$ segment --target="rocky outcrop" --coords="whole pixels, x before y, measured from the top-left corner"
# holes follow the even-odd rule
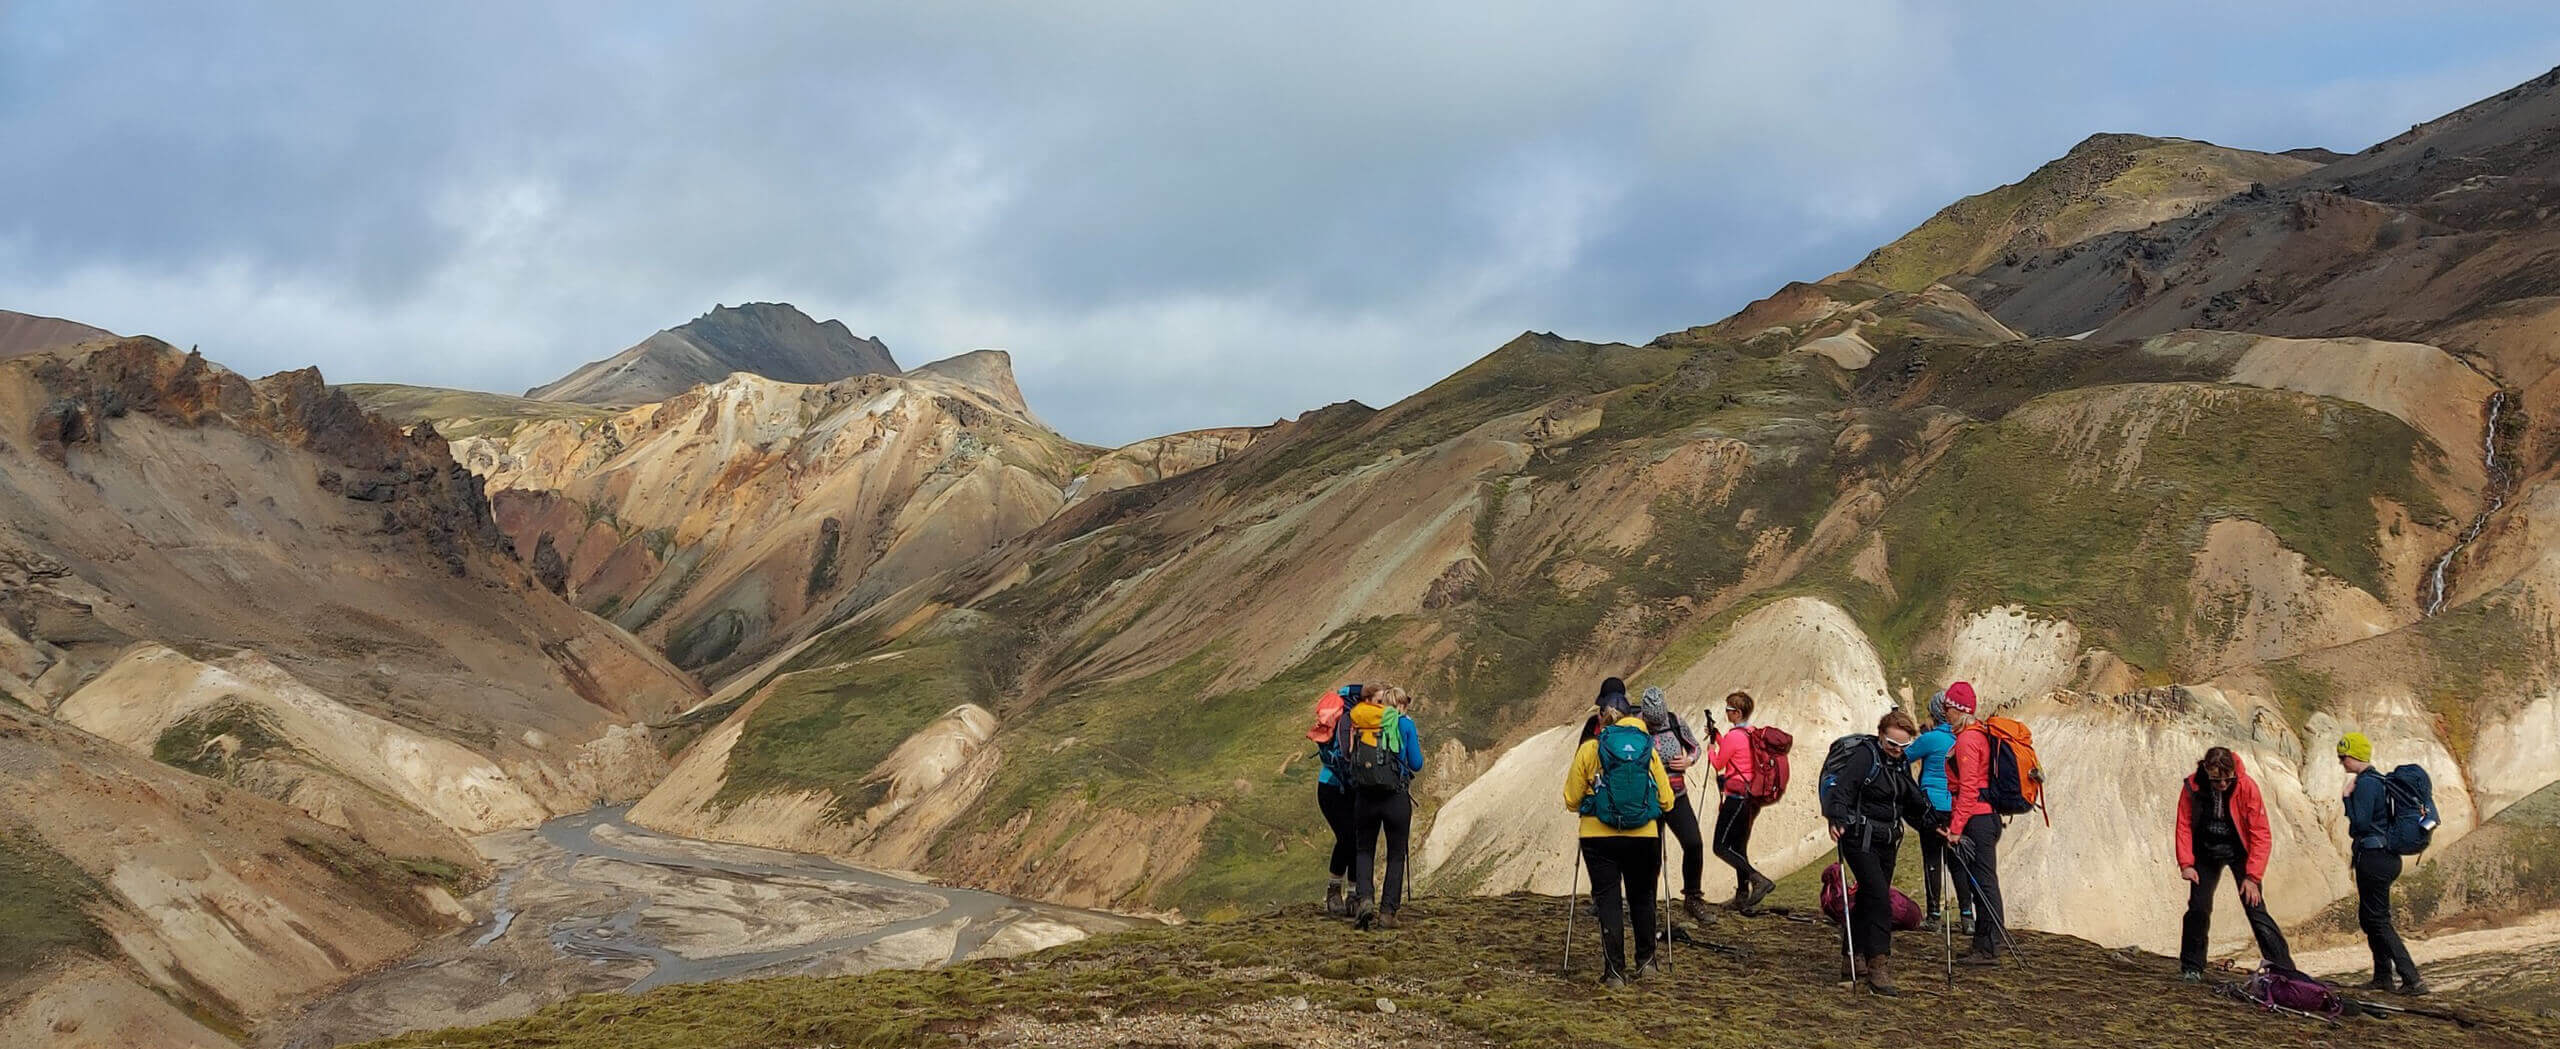
[[[557,381],[526,392],[529,399],[607,405],[635,405],[663,400],[696,386],[716,382],[740,372],[788,383],[827,383],[862,374],[898,375],[899,370],[885,345],[875,338],[855,337],[841,321],[816,322],[796,308],[784,303],[750,303],[735,307],[721,306],[686,324],[662,331],[611,357],[585,365]]]

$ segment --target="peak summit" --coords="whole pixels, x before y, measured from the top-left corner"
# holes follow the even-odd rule
[[[826,383],[861,374],[897,374],[899,370],[887,347],[877,339],[856,336],[840,320],[817,321],[788,303],[758,302],[733,306],[719,305],[684,325],[662,331],[612,357],[585,365],[556,382],[529,391],[527,396],[539,400],[602,404],[635,404],[660,401],[698,385],[714,382],[739,371],[793,383]]]

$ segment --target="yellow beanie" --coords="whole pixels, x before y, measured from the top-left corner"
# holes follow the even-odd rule
[[[2337,745],[2337,753],[2342,756],[2351,757],[2359,761],[2370,763],[2373,755],[2373,745],[2365,734],[2351,732],[2342,736]]]

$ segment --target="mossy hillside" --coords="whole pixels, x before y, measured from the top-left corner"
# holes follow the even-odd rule
[[[2229,363],[2203,354],[2150,353],[2132,346],[2057,339],[1993,342],[1943,338],[1889,321],[1864,332],[1877,354],[1858,374],[1856,394],[1861,401],[1908,408],[1928,404],[1954,409],[1979,420],[1997,420],[2029,401],[2064,390],[2118,384],[2218,381],[2229,373]]]
[[[2176,398],[2187,416],[2147,418],[2138,467],[2119,477],[2130,441],[2128,419],[2109,420],[2094,447],[2068,448],[2065,437],[2014,418],[1974,428],[1889,509],[1882,520],[1897,601],[1876,632],[1899,650],[1938,626],[1949,608],[2017,603],[2040,615],[2070,618],[2097,641],[2149,672],[2181,674],[2178,647],[2194,617],[2186,583],[2206,529],[2215,520],[2239,516],[2263,524],[2314,567],[2374,594],[2384,592],[2375,500],[2397,501],[2421,520],[2442,520],[2445,512],[2419,476],[2436,455],[2409,427],[2388,415],[2345,402],[2236,387],[2178,387],[2142,399],[2157,408]],[[2041,403],[2068,409],[2069,400],[2107,396],[2113,387],[2060,393]]]
[[[417,890],[432,883],[457,896],[468,895],[488,883],[487,872],[435,857],[394,857],[352,838],[297,834],[286,837],[286,845],[356,889],[361,898],[420,929],[434,929],[448,924],[451,919],[426,903]]]
[[[1214,809],[1194,863],[1147,886],[1148,903],[1212,917],[1304,897],[1307,871],[1331,841],[1320,821],[1310,820],[1316,767],[1304,733],[1315,699],[1365,659],[1397,664],[1406,658],[1396,639],[1409,622],[1377,619],[1338,631],[1296,666],[1265,682],[1226,689],[1216,684],[1225,668],[1219,646],[1209,646],[1165,669],[1135,679],[1098,683],[1047,699],[1008,730],[1008,759],[970,816],[968,829],[991,832],[1017,815],[1068,803],[1146,815],[1203,804]],[[1427,741],[1448,720],[1443,702],[1426,691],[1413,711]]]
[[[109,947],[108,938],[91,913],[99,905],[100,889],[96,882],[65,858],[23,831],[0,828],[0,984],[32,971],[55,955],[72,951],[103,952]]]
[[[869,638],[866,631],[852,631],[811,646],[765,687],[771,692],[742,728],[715,804],[735,804],[764,793],[809,790],[831,793],[841,814],[851,818],[875,803],[882,786],[871,776],[876,766],[915,732],[962,703],[996,706],[1012,664],[1009,632],[992,629],[948,631],[864,653],[857,647]]]
[[[2189,1049],[2194,1046],[2323,1046],[2369,1042],[2403,1048],[2545,1046],[2560,1038],[2560,1024],[2522,1014],[2477,1008],[2454,994],[2439,1003],[2481,1015],[2481,1027],[2351,1018],[2334,1025],[2278,1015],[2217,998],[2210,988],[2178,982],[2170,958],[2120,954],[2077,939],[2024,932],[2018,938],[2031,963],[1959,972],[1949,987],[1927,938],[1907,933],[1894,943],[1904,998],[1886,1001],[1836,984],[1837,934],[1821,920],[1727,917],[1703,936],[1738,949],[1740,957],[1674,947],[1670,971],[1619,990],[1599,989],[1592,919],[1580,915],[1571,976],[1558,972],[1568,906],[1562,898],[1519,895],[1491,898],[1426,898],[1407,908],[1408,925],[1393,932],[1359,933],[1303,904],[1254,918],[1116,933],[1024,957],[921,972],[900,970],[829,979],[799,977],[668,987],[640,996],[592,994],[523,1019],[464,1030],[419,1033],[372,1044],[377,1049],[751,1049],[968,1046],[1002,1023],[1059,1024],[1067,1045],[1108,1045],[1145,1017],[1209,1015],[1239,1004],[1306,999],[1302,1030],[1245,1031],[1246,1044],[1323,1044],[1348,1014],[1374,1014],[1379,999],[1450,1025],[1463,1037],[1501,1046],[1723,1049],[1777,1045],[1979,1049],[2026,1044],[2097,1049]]]
[[[237,703],[220,703],[190,713],[164,731],[153,744],[153,757],[162,763],[215,779],[227,779],[242,763],[274,755],[293,753],[294,747],[252,707]]]
[[[540,401],[480,392],[393,384],[355,383],[338,386],[367,410],[401,424],[432,422],[444,437],[454,439],[477,436],[507,437],[528,423],[549,420],[593,421],[609,417],[613,412],[600,407],[578,404]]]
[[[2523,599],[2516,590],[2504,590],[2443,611],[2418,623],[2415,630],[2429,667],[2419,692],[2439,718],[2448,750],[2455,755],[2470,755],[2479,728],[2506,716],[2531,697],[2545,677],[2533,653],[2547,650],[2535,627],[2517,606]]]

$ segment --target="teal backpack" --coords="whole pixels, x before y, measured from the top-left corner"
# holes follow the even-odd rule
[[[1595,738],[1600,768],[1598,779],[1581,804],[1580,813],[1595,818],[1608,827],[1623,831],[1640,829],[1663,816],[1658,787],[1650,773],[1654,751],[1651,733],[1639,728],[1613,724],[1602,728]]]

